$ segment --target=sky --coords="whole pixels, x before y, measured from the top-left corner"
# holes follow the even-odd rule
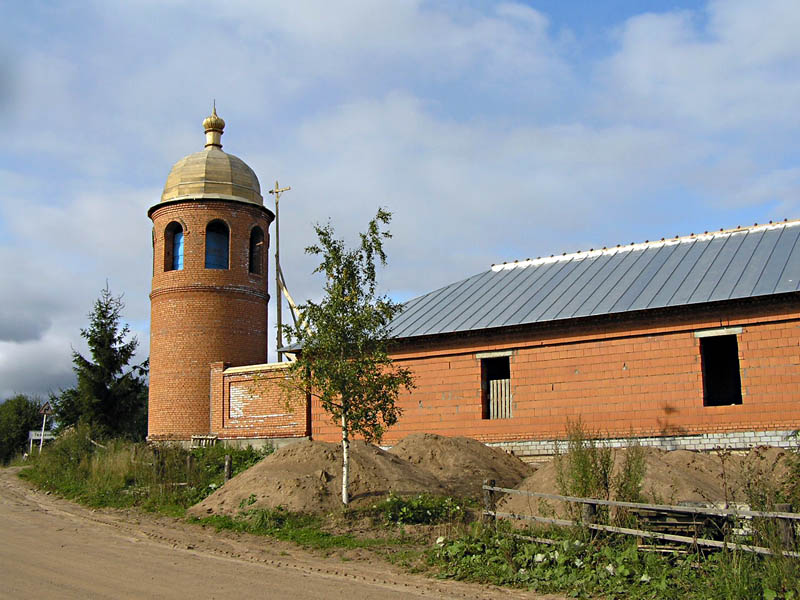
[[[293,188],[281,198],[281,263],[294,299],[318,298],[323,284],[303,248],[314,242],[314,224],[330,222],[340,236],[352,242],[380,206],[393,212],[388,266],[380,272],[381,289],[400,302],[487,269],[494,263],[800,217],[800,4],[795,0],[527,2],[387,0],[228,1],[46,1],[0,2],[5,35],[0,40],[0,109],[4,113],[0,152],[0,400],[18,392],[42,396],[74,385],[71,351],[88,352],[79,332],[105,283],[114,294],[124,294],[124,317],[139,342],[139,361],[148,357],[151,226],[146,210],[158,201],[169,169],[180,158],[203,148],[202,122],[214,101],[226,124],[222,149],[245,160],[258,173],[268,208],[274,182]],[[268,346],[274,359],[274,301]]]

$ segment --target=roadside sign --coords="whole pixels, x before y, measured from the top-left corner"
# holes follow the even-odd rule
[[[29,430],[29,453],[33,453],[32,452],[34,441],[39,441],[39,450],[40,454],[44,440],[52,440],[56,438],[53,432],[49,430],[45,430],[43,424],[43,428],[41,431],[35,430]],[[48,415],[44,415],[44,419],[46,419]]]
[[[49,402],[45,402],[45,403],[40,409],[39,414],[45,415],[47,416],[52,415],[53,411],[51,406]]]

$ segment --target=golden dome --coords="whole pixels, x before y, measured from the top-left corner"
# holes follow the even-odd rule
[[[238,200],[263,206],[263,198],[260,192],[260,184],[254,171],[243,161],[237,157],[222,151],[220,140],[225,124],[224,120],[218,116],[214,107],[213,113],[202,122],[207,137],[205,149],[185,157],[174,164],[168,176],[160,202],[197,198]]]

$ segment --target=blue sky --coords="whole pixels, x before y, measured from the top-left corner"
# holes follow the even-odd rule
[[[204,146],[201,124],[214,99],[227,125],[222,144],[253,167],[267,190],[276,180],[293,187],[281,204],[282,261],[290,289],[298,300],[318,296],[320,284],[302,248],[312,241],[313,223],[330,219],[339,233],[352,239],[381,205],[394,212],[388,267],[382,274],[384,290],[401,299],[417,295],[488,268],[491,263],[800,216],[800,5],[794,0],[683,2],[594,2],[386,1],[224,2],[143,0],[138,2],[8,2],[2,7],[5,34],[0,43],[0,107],[4,113],[0,171],[0,399],[16,392],[41,394],[73,383],[70,349],[86,350],[78,333],[106,279],[113,293],[125,293],[126,315],[147,356],[151,259],[148,207],[157,201],[172,163]]]

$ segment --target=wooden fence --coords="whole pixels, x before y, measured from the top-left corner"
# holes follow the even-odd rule
[[[580,504],[585,507],[610,506],[657,513],[682,514],[722,517],[726,519],[749,519],[756,518],[777,519],[782,541],[785,547],[793,547],[795,540],[794,527],[800,520],[800,514],[786,511],[755,511],[730,508],[650,504],[587,498],[583,498],[497,487],[494,480],[486,480],[483,485],[484,495],[484,516],[488,519],[504,518],[520,520],[528,520],[561,526],[581,526],[588,529],[630,535],[646,539],[655,539],[707,547],[724,548],[732,548],[762,554],[774,554],[770,548],[741,543],[734,543],[691,536],[677,535],[668,533],[600,524],[593,521],[594,510],[582,510],[582,520],[578,521],[496,511],[497,492],[515,494],[551,500]],[[784,556],[800,558],[800,553],[791,551],[781,551]]]

